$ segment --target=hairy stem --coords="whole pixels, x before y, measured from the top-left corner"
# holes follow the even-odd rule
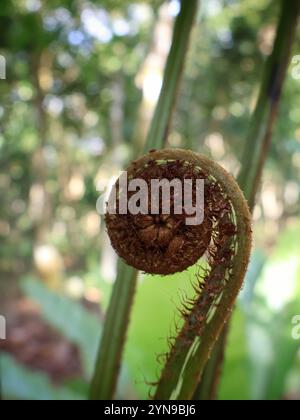
[[[120,262],[118,268],[118,273],[107,315],[104,327],[103,336],[96,364],[90,391],[90,398],[94,400],[112,399],[114,395],[126,336],[129,322],[131,308],[136,287],[138,271]],[[181,79],[183,67],[188,49],[188,44],[197,10],[198,0],[181,0],[181,10],[176,20],[171,47],[166,66],[163,85],[146,143],[145,150],[163,147],[165,142],[169,127],[171,122],[173,109],[176,102],[179,84]]]
[[[282,88],[287,71],[293,43],[295,36],[300,10],[300,2],[297,0],[293,0],[289,2],[282,0],[282,7],[275,41],[273,51],[266,64],[257,104],[251,120],[244,155],[242,161],[241,171],[238,177],[238,182],[248,201],[252,213],[255,203],[255,199],[261,178],[264,165],[270,148],[273,130],[281,97]],[[220,375],[222,369],[223,359],[218,356],[225,353],[225,346],[228,329],[225,329],[215,346],[211,358],[208,362],[201,380],[193,399],[200,399],[211,400],[216,398],[217,391]]]
[[[173,153],[173,159],[184,159],[197,165],[214,178],[230,202],[236,227],[236,232],[233,243],[225,243],[222,256],[231,254],[225,252],[234,249],[234,255],[228,264],[214,260],[210,272],[202,286],[203,290],[196,298],[190,311],[186,317],[185,322],[174,343],[167,358],[155,395],[155,400],[191,399],[195,391],[204,368],[215,344],[231,314],[237,296],[241,288],[248,265],[251,249],[251,218],[246,201],[235,180],[217,164],[203,156],[189,151],[181,151],[179,155],[175,149]],[[163,158],[163,151],[160,151],[160,158]],[[172,155],[169,150],[168,156]],[[195,329],[195,320],[197,324]]]

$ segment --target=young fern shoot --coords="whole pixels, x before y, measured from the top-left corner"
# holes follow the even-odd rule
[[[170,349],[157,389],[155,398],[164,400],[173,399],[191,399],[211,351],[232,311],[237,296],[242,286],[249,260],[251,248],[251,217],[247,204],[241,191],[233,177],[217,164],[205,157],[190,151],[178,149],[165,149],[151,152],[132,163],[127,172],[130,181],[142,180],[147,187],[147,199],[141,212],[125,213],[120,211],[120,202],[122,195],[119,180],[116,185],[116,210],[113,214],[107,213],[106,220],[109,235],[113,246],[117,252],[129,265],[152,274],[168,274],[183,271],[204,256],[207,261],[203,276],[195,286],[196,296],[182,312],[184,324]],[[181,200],[184,194],[174,187],[167,197],[159,196],[157,211],[153,212],[153,179],[160,181],[179,182],[183,189],[185,180],[191,180],[192,189],[191,200],[192,208],[197,209],[197,181],[203,181],[203,218],[199,224],[191,224],[187,222],[191,214],[185,207],[188,203],[184,203],[182,212],[176,211],[176,203]],[[132,190],[126,188],[127,205],[134,198]],[[166,213],[165,204],[169,204],[170,213]]]

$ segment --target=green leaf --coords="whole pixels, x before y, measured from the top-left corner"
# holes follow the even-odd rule
[[[83,400],[84,396],[65,387],[60,386],[56,387],[52,385],[46,375],[38,372],[33,372],[17,363],[14,359],[7,355],[3,354],[1,356],[1,372],[2,390],[4,399],[36,400]]]
[[[143,277],[137,291],[133,307],[130,327],[129,328],[128,339],[125,350],[125,360],[136,386],[136,390],[141,398],[147,398],[149,393],[149,382],[155,382],[157,378],[162,365],[158,363],[155,356],[164,354],[168,349],[168,345],[167,338],[171,336],[175,328],[175,321],[180,327],[178,310],[183,292],[191,298],[194,294],[190,279],[195,278],[197,267],[196,265],[185,272],[169,276],[154,276],[148,275]]]
[[[82,356],[85,374],[89,378],[91,375],[95,361],[101,333],[101,322],[99,318],[89,313],[78,303],[66,297],[59,296],[49,290],[39,281],[31,277],[28,277],[22,280],[21,285],[22,289],[27,296],[37,302],[40,306],[42,315],[47,322],[60,332],[68,339],[79,347]]]

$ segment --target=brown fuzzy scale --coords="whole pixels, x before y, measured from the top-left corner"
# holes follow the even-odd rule
[[[137,269],[148,273],[165,275],[183,271],[195,263],[206,253],[212,265],[221,264],[231,259],[230,252],[227,248],[225,253],[224,245],[230,237],[235,235],[235,227],[230,216],[232,211],[230,202],[215,179],[194,163],[184,160],[171,160],[165,159],[161,161],[152,159],[150,152],[148,159],[142,163],[133,163],[128,172],[131,179],[143,179],[148,183],[149,197],[149,214],[150,210],[151,179],[166,179],[170,181],[176,178],[183,183],[184,179],[193,179],[193,205],[195,205],[196,195],[196,179],[205,179],[205,196],[204,219],[202,225],[190,226],[185,223],[186,214],[178,215],[174,213],[174,197],[171,190],[170,204],[171,215],[162,214],[162,204],[160,200],[160,215],[133,215],[129,214],[125,215],[118,214],[114,215],[107,213],[105,218],[108,232],[112,245],[118,254],[122,258],[130,265]],[[134,193],[128,191],[128,201]],[[211,286],[211,295],[216,290]]]

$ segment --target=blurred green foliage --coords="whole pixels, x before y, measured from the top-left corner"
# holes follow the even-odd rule
[[[68,339],[79,347],[83,360],[83,365],[86,379],[90,379],[94,365],[101,334],[101,326],[98,317],[94,316],[88,312],[80,305],[67,297],[63,297],[51,292],[37,280],[30,278],[22,280],[22,289],[26,296],[40,304],[41,311],[43,318]]]

